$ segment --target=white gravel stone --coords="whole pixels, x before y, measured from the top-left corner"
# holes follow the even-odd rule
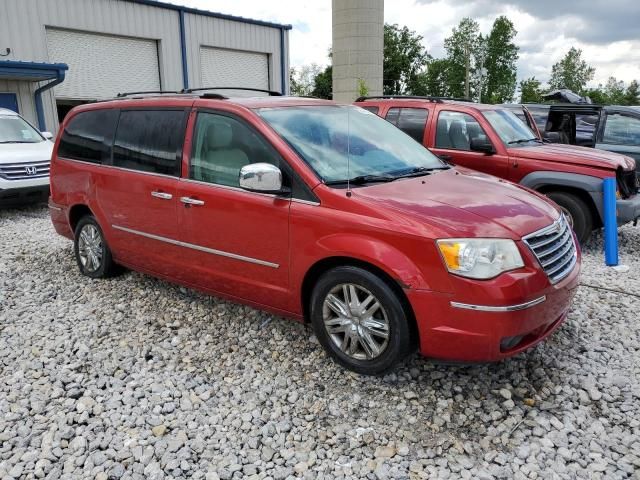
[[[285,478],[632,478],[640,469],[640,324],[636,321],[640,307],[640,230],[627,225],[620,230],[620,260],[631,268],[624,274],[604,267],[600,233],[583,250],[583,279],[567,322],[545,342],[522,354],[494,365],[446,366],[415,356],[382,378],[368,378],[348,373],[327,359],[308,327],[133,272],[108,280],[91,280],[78,274],[70,242],[54,233],[46,208],[0,209],[0,478],[192,479]]]

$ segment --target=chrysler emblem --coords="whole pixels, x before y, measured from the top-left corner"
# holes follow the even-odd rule
[[[37,167],[33,166],[29,166],[25,167],[26,174],[31,176],[37,174]]]

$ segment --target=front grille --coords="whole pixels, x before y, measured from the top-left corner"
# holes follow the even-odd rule
[[[631,170],[624,171],[619,169],[616,176],[617,178],[618,189],[620,193],[623,198],[628,198],[634,195],[638,192],[638,175],[635,169]]]
[[[577,260],[577,250],[571,229],[564,215],[562,215],[558,220],[551,225],[524,237],[523,241],[529,246],[552,283],[557,283],[567,276],[575,267]]]
[[[11,180],[18,180],[40,178],[49,176],[50,163],[47,159],[47,161],[4,164],[0,164],[0,178]]]

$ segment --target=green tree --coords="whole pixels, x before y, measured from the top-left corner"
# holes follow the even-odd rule
[[[595,68],[588,65],[586,61],[582,59],[582,50],[571,47],[563,59],[557,63],[553,65],[551,76],[549,83],[551,88],[567,88],[579,94],[583,93],[587,83],[594,78]]]
[[[314,87],[310,94],[312,96],[319,98],[332,99],[332,66],[330,65],[316,75],[314,79]]]
[[[538,103],[542,102],[542,98],[543,90],[542,92],[541,82],[534,77],[530,77],[529,79],[521,80],[519,84],[521,96],[521,103]]]
[[[606,96],[607,103],[613,105],[623,105],[625,102],[625,85],[623,81],[619,81],[614,77],[609,77],[609,78],[604,88],[604,92]]]
[[[516,88],[516,76],[519,47],[514,42],[517,32],[512,22],[506,16],[500,16],[495,20],[490,34],[486,39],[485,54],[483,66],[487,71],[482,83],[481,101],[487,103],[504,103],[513,99]]]
[[[383,82],[383,93],[388,94],[400,94],[413,93],[418,84],[419,78],[430,57],[422,44],[423,37],[405,27],[400,28],[397,24],[384,24]]]
[[[314,89],[315,79],[322,70],[322,67],[314,63],[310,65],[302,65],[299,69],[293,68],[290,71],[290,91],[292,95],[299,96],[309,96]]]
[[[463,97],[466,95],[465,88],[465,82],[467,74],[467,64],[469,69],[469,95],[472,99],[476,96],[478,80],[477,71],[480,63],[483,43],[479,32],[479,27],[478,23],[470,18],[463,18],[456,28],[454,26],[451,36],[447,37],[444,42],[448,64],[447,77],[447,90],[450,95],[456,97]]]
[[[417,79],[416,84],[412,93],[416,95],[445,96],[449,96],[448,85],[448,73],[449,63],[447,59],[431,59],[427,66],[426,71],[422,72]]]
[[[582,92],[584,95],[589,97],[594,104],[605,104],[609,103],[607,94],[604,90],[604,87],[600,84],[599,86],[594,88],[590,88]]]
[[[637,80],[633,80],[627,87],[624,97],[624,105],[640,105],[640,85]]]

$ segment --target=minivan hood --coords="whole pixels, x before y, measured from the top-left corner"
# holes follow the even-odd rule
[[[635,168],[635,162],[632,158],[622,155],[598,149],[576,146],[561,144],[541,144],[533,146],[510,148],[508,151],[509,156],[520,158],[526,158],[559,163],[581,165],[613,170],[620,168],[626,170]]]
[[[438,228],[434,234],[436,238],[451,237],[486,237],[519,239],[528,234],[552,224],[560,215],[559,210],[546,199],[519,186],[492,176],[458,167],[426,176],[373,185],[365,188],[353,189],[353,196],[377,204],[377,208],[392,209],[397,214],[403,214],[407,217]]]
[[[20,163],[33,162],[50,161],[54,144],[50,141],[46,140],[38,143],[14,143],[0,144],[0,164]]]

